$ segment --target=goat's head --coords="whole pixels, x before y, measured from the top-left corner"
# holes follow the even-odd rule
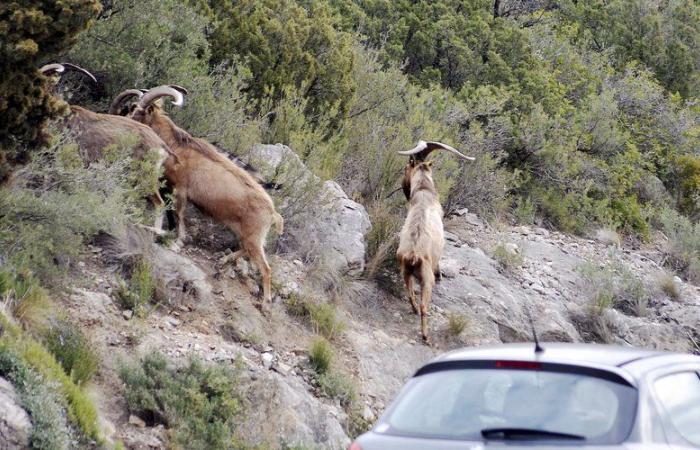
[[[187,93],[186,89],[176,85],[162,85],[144,92],[135,89],[131,89],[123,92],[118,95],[110,108],[110,112],[115,111],[115,113],[119,111],[122,103],[133,96],[137,96],[140,99],[130,107],[127,115],[133,119],[146,125],[151,126],[157,118],[161,111],[159,100],[164,97],[171,97],[173,105],[180,106],[184,104],[184,94]]]
[[[449,145],[438,142],[428,142],[420,140],[415,148],[410,150],[397,152],[400,154],[409,156],[409,161],[404,170],[404,176],[402,182],[402,190],[407,200],[410,199],[411,191],[411,183],[417,173],[427,176],[432,183],[432,161],[424,161],[432,151],[440,149],[449,151],[467,160],[474,160],[475,158],[464,155]]]

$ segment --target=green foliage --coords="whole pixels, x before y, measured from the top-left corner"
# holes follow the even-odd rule
[[[343,330],[346,325],[337,316],[337,311],[334,305],[330,303],[309,303],[307,306],[311,323],[315,331],[328,339],[331,339]]]
[[[156,289],[156,284],[152,274],[152,269],[150,263],[143,255],[136,258],[136,261],[130,271],[130,276],[128,284],[121,279],[117,292],[117,296],[123,309],[128,309],[133,311],[136,316],[143,317],[147,314],[147,308],[154,296]]]
[[[67,375],[58,361],[48,350],[32,337],[11,322],[4,316],[0,314],[0,324],[5,332],[0,338],[0,346],[15,354],[45,380],[55,386],[57,391],[65,403],[69,420],[84,437],[102,442],[97,422],[97,409],[86,393]]]
[[[330,343],[325,338],[319,337],[313,342],[309,352],[309,361],[312,367],[317,374],[322,375],[328,372],[331,366],[334,354]]]
[[[78,146],[57,140],[50,148],[35,154],[32,162],[17,173],[12,187],[0,189],[0,243],[8,263],[15,267],[27,267],[42,281],[54,281],[60,275],[65,274],[69,265],[79,254],[84,242],[101,231],[111,231],[115,226],[144,217],[145,200],[138,194],[139,188],[135,187],[132,179],[130,149],[128,143],[107,150],[105,159],[86,168],[82,166]]]
[[[140,416],[148,423],[162,423],[171,429],[174,443],[183,448],[194,449],[207,449],[211,448],[230,449],[238,448],[235,431],[242,409],[242,399],[239,394],[237,376],[231,369],[223,365],[207,365],[193,358],[185,366],[177,367],[159,352],[145,354],[138,363],[122,365],[120,376],[126,387],[124,394],[131,412]]]
[[[322,374],[317,377],[317,381],[322,392],[329,397],[339,399],[341,406],[346,407],[356,400],[356,394],[354,385],[348,377],[336,371],[330,371]]]
[[[61,450],[70,448],[72,436],[67,421],[66,413],[62,405],[62,399],[54,387],[29,366],[16,354],[3,345],[0,345],[0,376],[7,379],[13,384],[19,395],[21,404],[31,417],[32,425],[29,441],[30,448],[40,450]]]
[[[600,313],[607,308],[616,308],[627,314],[638,316],[643,316],[647,314],[647,309],[650,298],[650,294],[641,279],[621,260],[611,254],[612,259],[605,264],[601,265],[588,261],[578,268],[583,278],[585,285],[585,291],[590,294],[591,307],[596,313]]]
[[[21,1],[3,2],[0,6],[0,34],[4,37],[0,44],[0,59],[3,63],[3,69],[0,73],[0,116],[4,118],[0,124],[0,182],[5,180],[13,164],[27,162],[31,146],[44,143],[47,135],[44,129],[49,119],[67,113],[67,105],[52,95],[50,82],[36,71],[43,62],[65,51],[75,40],[77,34],[87,28],[100,9],[98,0],[66,0],[59,3],[47,0],[25,0]]]
[[[659,223],[659,227],[668,238],[668,241],[664,250],[666,257],[666,264],[676,271],[680,273],[689,280],[696,283],[700,281],[700,224],[692,223],[688,218],[669,208],[665,208],[659,212],[657,219]]]
[[[461,335],[465,330],[469,324],[469,319],[465,316],[460,314],[454,313],[449,313],[447,317],[448,319],[447,331],[450,336],[457,337]]]
[[[46,312],[51,308],[50,300],[46,292],[28,270],[16,272],[9,270],[0,270],[0,301],[5,304],[7,309],[21,324],[27,328],[36,328],[43,322],[46,317]]]
[[[665,294],[670,298],[674,300],[680,300],[681,296],[681,290],[678,282],[677,283],[674,275],[665,273],[659,277],[658,281],[661,291]]]
[[[515,250],[511,250],[501,243],[494,248],[492,255],[499,266],[499,271],[506,273],[511,273],[521,267],[524,261],[523,256]]]
[[[98,369],[100,359],[93,345],[89,340],[77,326],[69,321],[65,320],[58,320],[52,324],[43,337],[44,346],[54,355],[65,371],[77,385],[83,385],[90,381]]]

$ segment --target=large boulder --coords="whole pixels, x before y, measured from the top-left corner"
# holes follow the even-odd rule
[[[28,447],[30,431],[32,426],[29,416],[19,404],[18,397],[13,387],[7,380],[0,378],[0,447],[4,450],[24,449]]]
[[[279,210],[285,220],[285,231],[280,242],[281,250],[295,255],[308,261],[320,263],[319,267],[329,270],[356,275],[364,271],[365,243],[364,236],[371,226],[368,215],[364,207],[350,199],[336,182],[330,181],[323,182],[310,171],[290,148],[284,145],[255,145],[248,156],[248,162],[261,172],[266,181],[277,183],[281,187],[273,194],[276,198]]]

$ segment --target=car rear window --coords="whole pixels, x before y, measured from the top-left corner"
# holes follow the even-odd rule
[[[588,444],[616,444],[622,442],[630,433],[636,409],[637,390],[629,385],[613,381],[615,377],[601,377],[563,371],[529,370],[524,366],[520,368],[480,368],[443,370],[416,376],[408,384],[375,431],[396,435],[448,439],[482,440],[481,430],[495,428],[524,428],[583,436]]]

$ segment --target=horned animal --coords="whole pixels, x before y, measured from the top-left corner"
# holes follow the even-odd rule
[[[431,152],[437,149],[444,149],[467,159],[473,159],[442,143],[420,141],[414,149],[398,153],[411,156],[405,168],[402,186],[408,202],[408,210],[406,219],[400,233],[397,257],[409,300],[415,313],[421,316],[421,332],[424,342],[429,342],[427,323],[428,310],[436,277],[440,275],[439,262],[444,247],[443,212],[432,176],[432,161],[424,161]],[[414,279],[418,281],[421,289],[420,305],[417,304],[414,288]]]
[[[76,105],[70,105],[70,113],[58,124],[76,140],[85,164],[88,165],[102,158],[104,147],[116,144],[126,136],[135,136],[136,142],[132,156],[137,159],[142,159],[151,151],[157,152],[156,166],[159,168],[167,157],[173,154],[163,140],[150,128],[129,118],[115,115],[97,113]],[[68,69],[82,72],[96,83],[95,77],[88,71],[78,66],[67,63],[58,64],[54,63],[43,66],[39,71],[46,76],[60,75]],[[164,207],[164,203],[158,191],[149,195],[149,199],[156,208]],[[154,228],[159,231],[162,227],[162,214],[157,213]]]
[[[175,204],[178,221],[178,238],[183,241],[186,236],[184,216],[188,201],[213,218],[230,228],[240,239],[242,247],[226,259],[233,262],[246,254],[261,272],[263,289],[263,301],[271,302],[271,269],[267,261],[264,250],[265,238],[272,224],[276,226],[277,234],[283,233],[283,218],[275,209],[272,200],[262,187],[253,177],[222,154],[211,144],[199,138],[194,137],[176,125],[154,101],[164,97],[172,97],[174,105],[181,106],[185,101],[181,91],[170,86],[164,85],[151,89],[143,95],[130,114],[134,119],[152,128],[169,146],[176,154],[179,161],[169,158],[165,161],[165,176],[175,189]]]

